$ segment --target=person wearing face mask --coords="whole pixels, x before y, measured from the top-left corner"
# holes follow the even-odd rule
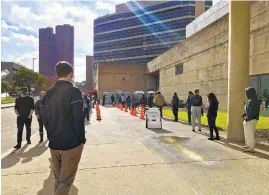
[[[44,127],[41,115],[41,114],[40,110],[41,112],[42,101],[45,94],[44,90],[43,92],[42,90],[40,97],[40,99],[36,101],[35,106],[35,114],[38,121],[39,127],[40,140],[39,143],[42,143],[43,141],[43,125]]]
[[[31,144],[31,139],[30,141],[31,135],[31,131],[32,115],[34,111],[34,102],[33,98],[27,95],[27,89],[22,89],[20,97],[16,98],[15,105],[15,112],[17,116],[17,126],[18,130],[17,137],[17,145],[13,147],[16,149],[20,149],[21,147],[23,130],[24,124],[26,127],[26,136],[27,144]]]
[[[44,117],[42,118],[48,133],[49,145],[55,179],[54,187],[55,185],[54,194],[69,194],[70,189],[74,181],[75,177],[81,157],[84,145],[86,141],[85,134],[84,118],[82,93],[79,89],[73,86],[72,81],[74,71],[72,65],[64,61],[59,61],[56,66],[56,75],[58,80],[53,87],[49,89],[43,99],[42,112]]]

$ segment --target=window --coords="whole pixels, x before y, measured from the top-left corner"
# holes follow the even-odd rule
[[[179,64],[175,66],[175,73],[176,75],[181,74],[183,74],[183,64]]]

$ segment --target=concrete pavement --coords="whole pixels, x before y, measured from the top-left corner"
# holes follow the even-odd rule
[[[164,121],[162,130],[150,130],[145,128],[145,122],[115,108],[101,108],[102,122],[95,121],[95,112],[90,124],[86,126],[87,142],[85,146],[76,179],[72,188],[71,194],[87,195],[92,194],[126,195],[139,194],[144,195],[201,194],[228,194],[245,194],[266,195],[269,191],[268,181],[269,177],[269,153],[268,148],[257,149],[256,154],[246,154],[241,152],[240,146],[236,143],[230,143],[224,140],[216,142],[208,141],[205,135],[209,132],[203,128],[203,134],[193,133],[190,126]],[[2,156],[2,194],[10,195],[29,194],[48,195],[52,194],[53,175],[51,171],[50,158],[47,142],[37,146],[38,136],[32,139],[32,145],[23,147],[20,151]]]

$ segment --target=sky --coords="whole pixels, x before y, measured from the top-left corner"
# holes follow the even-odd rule
[[[1,61],[11,61],[19,63],[27,67],[32,69],[33,65],[33,58],[37,58],[35,61],[35,71],[38,71],[39,67],[38,58],[38,29],[51,26],[55,27],[56,25],[67,24],[73,25],[75,30],[75,58],[74,62],[75,70],[75,81],[83,81],[86,77],[85,73],[86,63],[86,55],[93,55],[93,23],[94,19],[108,13],[114,13],[115,5],[126,1],[124,0],[109,0],[105,1],[101,0],[93,1],[55,1],[2,1],[1,6]]]
[[[84,81],[86,77],[85,68],[86,70],[86,55],[93,55],[93,22],[96,17],[115,12],[115,5],[125,2],[127,0],[93,0],[75,1],[68,0],[62,1],[54,0],[48,1],[44,0],[34,1],[23,1],[19,0],[15,1],[7,0],[2,0],[1,5],[1,61],[10,61],[19,63],[27,67],[32,69],[33,65],[33,58],[36,58],[35,63],[35,71],[38,71],[39,67],[38,58],[38,29],[51,26],[54,27],[57,25],[68,24],[73,25],[75,30],[75,58],[74,62],[75,70],[75,81]]]

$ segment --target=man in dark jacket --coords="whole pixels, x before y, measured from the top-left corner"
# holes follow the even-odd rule
[[[189,124],[191,124],[191,100],[190,102],[191,98],[192,94],[193,96],[193,92],[191,91],[188,92],[187,105],[188,119]]]
[[[106,95],[103,95],[102,100],[102,106],[105,106]]]
[[[202,98],[199,94],[199,89],[195,89],[194,91],[195,95],[191,96],[190,101],[191,105],[192,121],[192,131],[196,132],[195,131],[196,119],[198,122],[198,130],[201,131],[201,122],[202,108],[203,104],[202,102]]]
[[[246,95],[248,99],[248,101],[245,106],[243,117],[244,121],[243,123],[244,129],[245,138],[246,146],[244,146],[244,150],[247,152],[254,152],[255,148],[255,129],[257,122],[259,119],[259,115],[261,102],[258,99],[256,92],[254,88],[248,87],[250,88],[246,88]]]
[[[153,106],[154,99],[153,94],[150,94],[148,98],[148,104],[149,108],[152,108]]]
[[[174,118],[173,122],[178,122],[178,113],[179,103],[179,99],[176,92],[175,91],[172,101],[172,106],[173,112],[175,119]]]
[[[114,107],[115,98],[113,94],[111,97],[112,106],[113,105]]]
[[[142,108],[145,114],[145,109],[147,104],[147,100],[145,96],[145,94],[143,94],[141,98],[139,104],[140,102],[140,105]]]
[[[43,117],[42,118],[48,133],[49,145],[53,167],[53,170],[55,178],[55,188],[54,190],[55,194],[68,194],[75,178],[84,145],[86,141],[85,133],[82,92],[72,84],[73,74],[73,67],[68,62],[60,61],[56,66],[56,73],[58,80],[54,86],[50,89],[47,92],[43,99],[42,113]]]
[[[44,90],[43,92],[42,90],[40,97],[40,99],[36,101],[35,106],[35,114],[39,125],[39,129],[40,139],[39,143],[42,143],[43,141],[43,133],[44,135],[43,130],[44,129],[43,126],[44,126],[43,123],[41,116],[41,113],[43,97],[45,94]]]
[[[27,95],[27,89],[23,89],[21,92],[21,97],[18,97],[15,102],[15,112],[17,116],[17,127],[18,131],[17,136],[17,145],[13,147],[16,149],[20,149],[21,148],[22,136],[24,124],[26,127],[26,136],[27,144],[31,144],[31,139],[30,141],[31,135],[31,131],[32,115],[34,111],[34,102],[33,98]]]

